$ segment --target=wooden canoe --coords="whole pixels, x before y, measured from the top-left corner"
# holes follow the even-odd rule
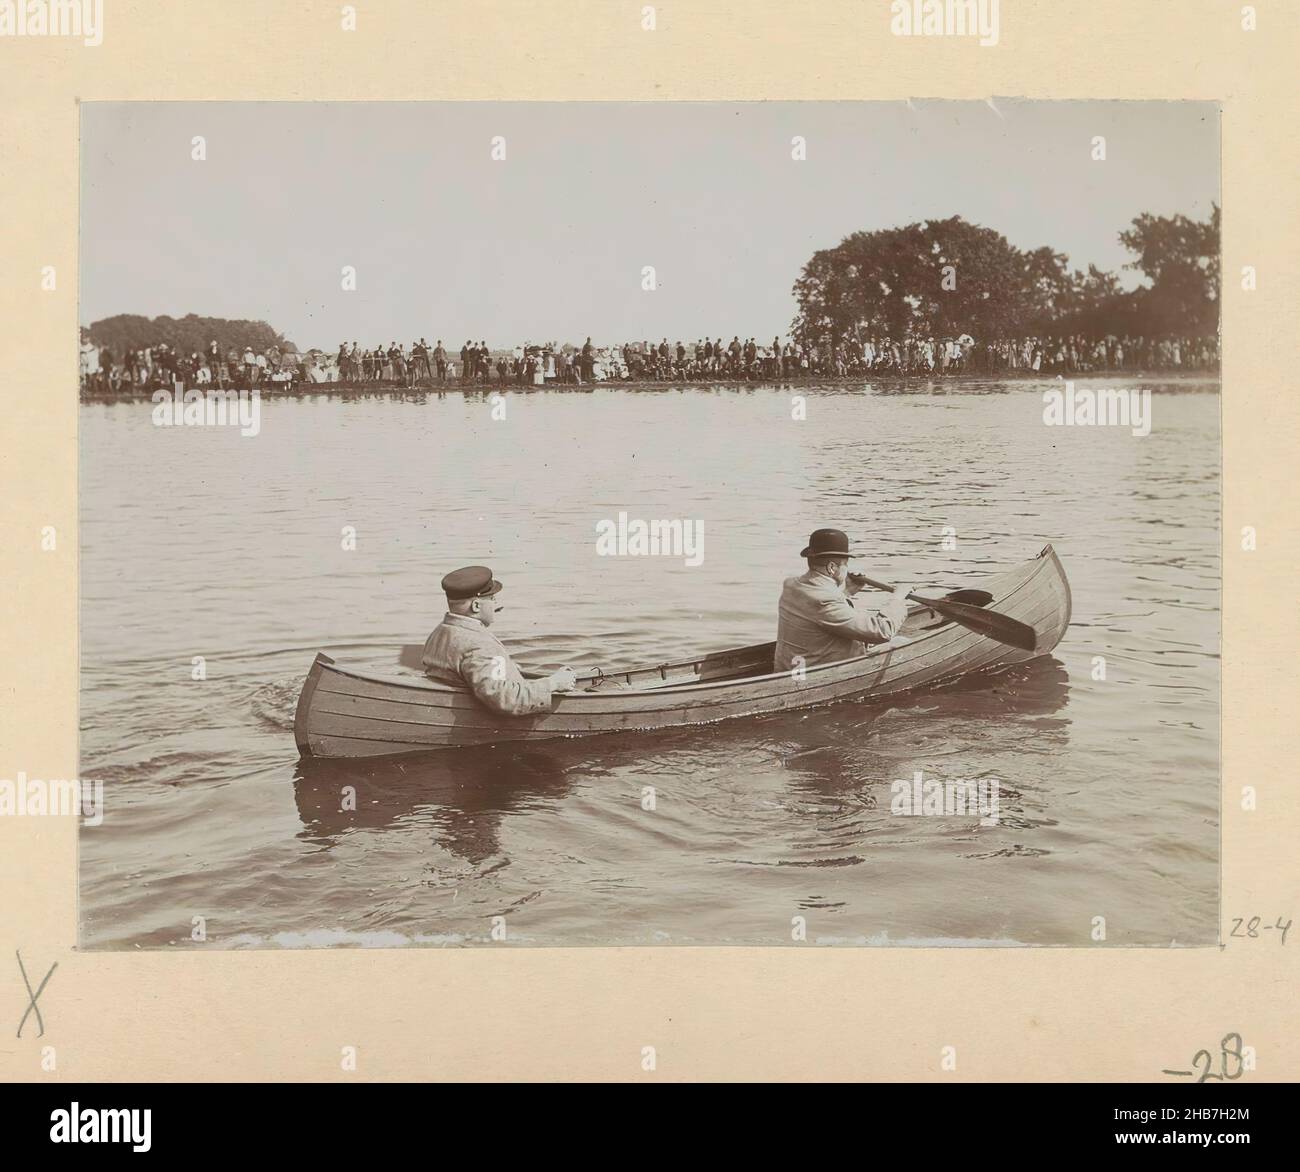
[[[419,675],[399,676],[341,667],[325,654],[318,654],[301,691],[295,718],[295,740],[303,757],[342,758],[381,756],[443,748],[695,725],[852,699],[874,699],[933,686],[973,673],[1017,664],[1051,652],[1063,637],[1071,612],[1070,590],[1059,559],[1049,544],[1032,560],[978,581],[979,590],[955,591],[954,599],[985,605],[1035,628],[1036,648],[1029,652],[1001,644],[947,621],[925,606],[913,606],[898,637],[855,658],[809,669],[802,679],[772,671],[773,641],[689,659],[607,672],[596,669],[579,675],[575,689],[555,696],[550,711],[523,717],[500,716],[479,703],[467,690],[438,684]]]

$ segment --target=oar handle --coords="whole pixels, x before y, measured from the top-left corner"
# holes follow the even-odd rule
[[[856,581],[872,587],[879,590],[891,593],[895,591],[895,586],[875,580],[861,574],[854,573],[850,573],[849,577]],[[919,597],[913,593],[908,593],[905,597],[923,603],[929,601]]]

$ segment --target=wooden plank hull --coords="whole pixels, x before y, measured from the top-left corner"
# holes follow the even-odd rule
[[[295,738],[302,756],[327,758],[382,756],[444,748],[694,725],[854,699],[875,699],[936,685],[970,673],[1001,668],[1050,653],[1062,638],[1070,619],[1070,590],[1060,562],[1050,544],[1034,559],[980,581],[989,608],[1031,625],[1037,634],[1034,652],[1002,645],[940,618],[926,607],[913,607],[898,638],[857,658],[808,670],[802,679],[771,671],[773,642],[658,665],[579,675],[576,690],[555,696],[550,712],[512,718],[489,711],[466,690],[448,687],[421,677],[397,677],[339,667],[330,657],[319,653],[302,688],[295,720]]]

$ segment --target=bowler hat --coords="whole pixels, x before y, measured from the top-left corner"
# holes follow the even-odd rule
[[[470,566],[458,569],[446,575],[441,582],[442,588],[448,599],[459,600],[477,597],[495,596],[502,588],[502,583],[494,579],[490,568],[482,566]]]
[[[814,531],[810,536],[808,544],[799,556],[807,558],[836,556],[851,557],[859,556],[850,552],[848,539],[845,533],[839,530],[830,528],[822,528]]]

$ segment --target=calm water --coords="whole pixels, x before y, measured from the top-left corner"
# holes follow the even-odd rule
[[[806,389],[809,418],[792,422],[789,391],[775,388],[515,394],[502,421],[479,394],[264,400],[261,435],[243,439],[235,429],[153,427],[148,404],[83,405],[81,417],[82,776],[105,781],[106,819],[81,833],[81,937],[86,947],[190,947],[191,917],[205,916],[210,947],[485,944],[497,915],[516,945],[791,943],[792,916],[806,917],[808,941],[851,944],[1016,943],[1090,946],[1093,917],[1105,916],[1109,945],[1207,945],[1218,926],[1219,398],[1215,387],[1153,385],[1153,432],[1043,426],[1041,384]],[[1055,543],[1074,589],[1074,621],[1055,655],[1009,673],[886,704],[853,703],[684,731],[553,742],[530,750],[461,750],[384,764],[299,763],[291,731],[297,690],[317,649],[371,667],[394,667],[398,644],[421,641],[444,612],[437,582],[448,568],[484,560],[507,585],[496,629],[526,665],[625,665],[773,638],[780,579],[801,569],[797,553],[816,525],[844,527],[871,556],[861,567],[881,579],[954,587]],[[922,770],[927,778],[998,778],[1003,820],[892,816],[889,783]],[[702,519],[706,560],[596,557],[595,523],[618,515]],[[356,812],[340,811],[343,787],[356,787]],[[356,527],[356,550],[341,549],[343,527]],[[654,812],[641,809],[644,786],[658,794]],[[194,656],[206,659],[206,680],[192,680]]]

